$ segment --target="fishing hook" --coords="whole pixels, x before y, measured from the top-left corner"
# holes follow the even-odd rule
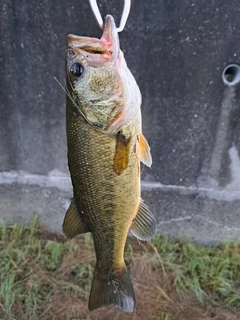
[[[120,23],[119,27],[116,29],[118,33],[119,32],[123,31],[124,28],[130,11],[131,4],[131,0],[124,0],[124,6]],[[91,8],[95,17],[100,28],[103,29],[104,26],[102,17],[100,11],[98,7],[97,0],[89,0]]]

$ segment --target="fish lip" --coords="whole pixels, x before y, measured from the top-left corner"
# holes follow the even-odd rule
[[[109,61],[115,64],[119,56],[120,51],[119,40],[118,34],[114,19],[111,15],[106,15],[106,21],[104,27],[102,36],[100,39],[96,38],[86,37],[69,34],[67,39],[68,41],[68,48],[75,56],[80,55],[85,57],[90,62],[90,66],[101,66],[105,62]]]
[[[107,15],[104,27],[103,34],[101,38],[101,40],[106,41],[112,48],[112,58],[115,62],[118,57],[120,52],[119,38],[117,30],[114,19],[111,15]]]
[[[118,35],[117,30],[114,19],[111,15],[107,15],[105,19],[105,23],[103,31],[103,36],[102,34],[101,40],[104,39],[111,42],[117,38],[118,40]]]
[[[99,42],[100,40],[96,38],[80,36],[72,34],[69,34],[67,38],[68,42],[68,46],[70,49],[74,49],[78,48],[83,50],[86,48],[84,47],[89,47],[93,46]],[[104,50],[99,49],[99,50],[104,52]]]

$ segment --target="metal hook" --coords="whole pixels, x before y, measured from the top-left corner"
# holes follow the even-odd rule
[[[131,0],[124,0],[124,6],[120,23],[119,27],[117,28],[117,32],[119,32],[123,31],[124,28],[130,11],[131,4]],[[97,22],[101,29],[103,29],[104,26],[102,17],[99,9],[97,4],[97,0],[89,0],[93,13],[97,21]]]

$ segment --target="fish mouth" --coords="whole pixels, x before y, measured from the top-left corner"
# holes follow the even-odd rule
[[[114,19],[111,15],[107,15],[102,36],[101,39],[88,37],[77,36],[72,34],[68,35],[68,46],[70,53],[74,56],[81,55],[85,60],[87,64],[91,67],[99,67],[105,63],[108,62],[116,63],[120,50],[119,43],[119,39]]]

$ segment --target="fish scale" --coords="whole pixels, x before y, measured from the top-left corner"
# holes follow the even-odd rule
[[[76,201],[79,211],[84,213],[80,216],[93,234],[97,257],[97,261],[101,266],[105,264],[108,269],[115,268],[124,264],[123,259],[123,252],[126,239],[129,228],[134,217],[139,203],[139,191],[138,160],[135,153],[132,151],[129,161],[129,166],[125,172],[119,176],[114,172],[113,160],[114,158],[116,141],[115,137],[108,137],[97,131],[92,129],[89,125],[80,118],[75,116],[74,107],[70,106],[67,112],[72,114],[67,116],[68,159],[71,170],[71,176],[74,188],[74,197]],[[106,242],[106,233],[109,240]],[[71,105],[71,99],[67,102]],[[134,141],[132,141],[132,149],[133,149]],[[122,235],[125,228],[125,236]]]
[[[96,255],[96,265],[89,300],[89,309],[93,310],[111,304],[126,312],[133,312],[135,307],[135,297],[133,287],[124,260],[124,249],[129,229],[139,240],[148,240],[154,236],[156,229],[155,218],[140,198],[140,161],[149,166],[151,165],[151,158],[150,149],[146,140],[142,134],[141,123],[141,94],[134,78],[128,68],[119,46],[119,41],[114,20],[111,16],[107,16],[102,38],[100,39],[68,35],[69,48],[66,59],[67,83],[67,106],[66,110],[67,126],[68,160],[73,187],[73,199],[67,211],[63,224],[63,231],[67,237],[72,238],[81,233],[92,232]]]

